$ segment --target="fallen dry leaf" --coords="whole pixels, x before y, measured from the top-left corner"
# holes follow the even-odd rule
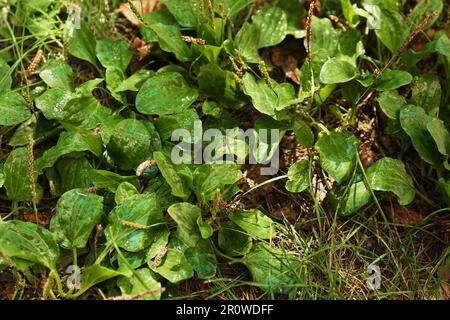
[[[277,67],[281,68],[287,77],[297,84],[300,84],[299,75],[298,63],[297,59],[290,55],[285,54],[280,48],[275,48],[272,53],[272,61]]]
[[[142,15],[144,15],[160,8],[159,0],[134,0],[132,2],[136,8],[138,12]],[[122,3],[116,11],[122,14],[135,26],[139,28],[140,24],[138,19],[131,9],[129,3]]]
[[[391,213],[393,222],[397,224],[406,225],[412,225],[416,224],[422,220],[423,218],[422,214],[412,209],[405,207],[397,206],[397,207],[393,209]]]
[[[139,55],[139,61],[143,60],[150,52],[151,49],[153,45],[151,44],[146,44],[143,40],[138,37],[135,37],[133,41],[133,44],[136,50],[138,51]]]

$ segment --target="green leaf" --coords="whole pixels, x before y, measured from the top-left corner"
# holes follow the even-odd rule
[[[141,187],[140,186],[138,177],[134,176],[122,176],[118,174],[105,170],[90,170],[90,178],[95,186],[96,188],[109,190],[111,192],[115,193],[119,185],[124,182],[129,182],[137,188]]]
[[[116,90],[119,86],[125,79],[125,75],[124,72],[119,69],[114,67],[111,67],[106,69],[105,78],[107,86],[107,88],[115,99],[123,104],[126,104],[126,99],[125,99],[123,94],[117,92]]]
[[[99,221],[103,213],[103,197],[88,192],[82,189],[72,189],[61,196],[58,201],[56,207],[56,212],[51,221],[50,228],[56,239],[61,246],[67,249],[80,248],[84,248],[94,227]]]
[[[118,278],[117,283],[123,295],[133,295],[142,293],[146,291],[153,290],[158,292],[152,294],[146,295],[138,299],[141,300],[159,300],[161,296],[161,292],[158,291],[161,287],[161,283],[158,282],[155,278],[155,276],[151,270],[147,268],[142,268],[135,271],[135,275],[134,273],[130,278],[122,276]]]
[[[364,206],[368,203],[371,197],[371,193],[366,187],[364,181],[355,181],[351,186],[348,192],[348,194],[345,200],[345,204],[342,215],[344,216],[353,214],[357,212]]]
[[[231,188],[228,191],[226,187],[232,185],[242,178],[242,173],[236,165],[232,164],[217,165],[211,164],[206,164],[198,167],[193,174],[193,189],[199,202],[205,204],[209,201],[213,201],[217,191],[219,191],[222,196],[225,200],[229,200],[238,190]]]
[[[137,269],[144,265],[146,262],[146,254],[145,250],[136,253],[132,252],[125,251],[121,251],[121,255],[117,253],[117,258],[119,266],[118,270],[131,274],[132,274],[132,269]]]
[[[238,13],[239,13],[249,6],[251,3],[252,5],[252,0],[224,0],[223,3],[225,11],[232,19],[234,19]],[[215,2],[216,12],[221,12],[220,3],[221,2],[213,1]]]
[[[254,76],[249,73],[246,73],[243,78],[244,89],[244,93],[251,97],[253,104],[256,109],[262,113],[269,115],[275,115],[275,108],[277,104],[277,96],[273,90],[266,84],[264,80],[255,80]]]
[[[150,158],[152,153],[151,142],[151,137],[149,132],[146,127],[141,121],[132,119],[125,119],[118,123],[115,127],[107,146],[108,153],[113,160],[115,164],[124,170],[129,170],[136,169],[136,167],[144,161]]]
[[[58,87],[49,89],[36,99],[36,107],[41,110],[47,119],[54,119],[59,121],[63,121],[87,128],[95,128],[99,123],[103,123],[106,119],[110,117],[111,110],[101,105],[91,93],[96,86],[104,80],[102,79],[94,79],[86,82],[73,92]]]
[[[404,25],[404,19],[401,14],[396,11],[387,9],[382,9],[380,17],[380,28],[375,29],[375,33],[378,38],[392,53],[396,52],[406,38],[405,31],[407,31]]]
[[[207,239],[211,237],[212,236],[214,232],[213,228],[211,224],[212,223],[210,219],[204,221],[200,215],[197,219],[197,224],[199,228],[201,236],[203,239]]]
[[[431,27],[437,20],[441,14],[444,8],[444,4],[442,0],[428,0],[424,1],[420,1],[417,3],[408,19],[408,22],[410,26],[411,31],[417,28],[417,26],[423,22],[425,18],[431,14],[431,13],[436,12],[437,16],[432,19],[422,30],[425,30]]]
[[[196,138],[199,139],[201,137],[196,137],[195,130],[195,122],[200,120],[196,110],[194,109],[185,109],[180,112],[172,115],[165,115],[159,116],[157,120],[155,121],[155,125],[160,135],[163,140],[167,140],[171,138],[174,131],[178,129],[184,129],[191,133],[190,138],[185,140],[192,143],[194,143]]]
[[[134,185],[128,182],[122,182],[117,188],[115,195],[115,201],[118,206],[128,199],[133,196],[139,194],[139,192]]]
[[[412,96],[411,103],[421,107],[430,115],[436,117],[438,116],[441,99],[441,95],[442,89],[440,84],[439,79],[436,75],[429,73],[421,76],[418,80],[413,83],[412,90]]]
[[[413,79],[412,75],[405,71],[387,69],[383,72],[381,76],[375,83],[375,88],[381,91],[388,91],[396,89],[411,83]]]
[[[238,99],[236,91],[237,91],[237,85],[232,73],[228,71],[223,70],[221,67],[214,63],[209,63],[200,67],[198,77],[198,82],[201,92],[219,101],[224,100],[224,102],[233,105]]]
[[[423,160],[432,165],[440,165],[443,161],[442,157],[439,153],[433,138],[429,132],[428,133],[427,124],[434,119],[427,115],[424,109],[413,105],[409,105],[400,110],[400,122],[401,126],[408,136],[411,138],[412,144]]]
[[[222,223],[218,232],[218,242],[219,246],[227,255],[232,256],[241,256],[247,254],[251,250],[253,242],[251,237],[242,229],[234,223],[230,221]]]
[[[139,91],[143,84],[147,80],[151,77],[153,73],[149,70],[141,69],[122,82],[115,88],[115,92],[134,91]]]
[[[170,216],[177,224],[177,229],[176,233],[178,238],[189,247],[195,247],[201,238],[201,236],[197,222],[198,217],[201,216],[201,212],[200,208],[196,206],[189,203],[183,202],[185,203],[178,203],[174,204],[168,208],[168,212]]]
[[[120,276],[125,274],[105,267],[98,264],[94,264],[85,268],[81,272],[81,279],[80,277],[81,288],[76,292],[77,296],[82,294],[97,284],[116,277]]]
[[[171,71],[157,73],[146,81],[141,88],[136,98],[136,107],[139,112],[150,115],[152,114],[163,115],[171,114],[180,112],[187,108],[196,101],[198,94],[198,90],[190,86],[189,86],[181,74]]]
[[[346,61],[339,58],[333,57],[326,62],[323,66],[321,70],[320,77],[321,82],[325,84],[345,83],[355,78],[357,74],[357,69],[353,65]]]
[[[2,164],[0,164],[0,188],[2,188],[4,184],[5,180],[4,174],[3,170],[4,172],[4,165]]]
[[[96,40],[94,36],[85,22],[81,21],[80,23],[80,27],[75,29],[73,37],[70,40],[68,49],[70,54],[78,58],[89,62],[94,65],[97,65],[96,54]]]
[[[164,222],[162,211],[159,206],[155,194],[142,194],[129,197],[111,211],[109,218],[110,223],[108,227],[110,230],[109,234],[111,238],[107,239],[110,241],[114,240],[121,248],[131,252],[138,252],[150,246],[154,239],[154,234],[152,228]]]
[[[165,225],[161,225],[163,226],[157,227],[153,230],[154,236],[154,240],[149,249],[147,253],[146,260],[147,263],[151,264],[151,259],[155,258],[166,246],[167,245],[169,240],[170,232],[167,226]]]
[[[117,68],[123,72],[127,69],[132,57],[132,52],[129,51],[126,43],[120,40],[113,41],[111,38],[106,38],[101,40],[97,41],[96,46],[96,55],[103,67],[107,69],[112,68]]]
[[[70,91],[74,90],[73,76],[73,72],[70,66],[66,62],[59,60],[52,59],[48,62],[40,69],[39,74],[41,78],[48,86],[52,88],[56,87],[65,89]]]
[[[91,167],[88,161],[84,156],[79,158],[63,158],[58,160],[56,164],[56,168],[59,174],[61,182],[59,186],[60,191],[63,192],[78,188],[88,188],[91,184],[90,173]]]
[[[427,129],[429,133],[430,133],[436,144],[439,152],[443,155],[448,157],[450,154],[450,135],[446,127],[444,122],[439,119],[435,118],[427,123]]]
[[[274,293],[288,293],[295,289],[292,286],[296,283],[296,279],[300,277],[297,273],[301,272],[302,268],[299,260],[288,251],[282,252],[274,249],[262,243],[259,243],[253,247],[251,252],[242,259],[242,262],[249,270],[255,283],[260,286],[266,291]]]
[[[93,132],[79,128],[74,128],[79,132],[62,132],[56,145],[45,151],[35,162],[35,168],[37,172],[42,172],[43,169],[52,167],[59,158],[74,152],[89,151],[99,157],[101,153],[101,144],[100,137]]]
[[[200,239],[197,243],[195,247],[187,248],[185,251],[185,255],[187,259],[200,279],[210,279],[216,275],[217,263],[216,255],[214,251],[214,248],[210,239]]]
[[[282,42],[287,34],[287,15],[281,8],[271,5],[266,5],[252,16],[252,24],[245,23],[236,36],[236,40],[237,48],[241,55],[250,63],[256,63],[260,61],[258,50],[262,48],[276,45]]]
[[[178,25],[174,17],[167,8],[161,8],[161,9],[153,11],[144,15],[143,18],[144,23],[140,27],[140,31],[143,39],[145,43],[156,42],[158,41],[158,36],[149,26],[156,24],[171,25]]]
[[[6,92],[4,91],[0,93],[0,125],[5,126],[11,126],[19,124],[23,122],[29,118],[31,114],[29,109],[26,103],[20,94],[13,92],[9,92],[9,88]]]
[[[412,179],[406,172],[404,164],[399,160],[386,157],[379,160],[367,170],[367,176],[370,186],[373,190],[382,191],[387,191],[392,192],[397,195],[400,205],[408,205],[414,200],[415,194],[415,190]]]
[[[387,116],[389,118],[393,120],[397,120],[399,116],[399,112],[407,103],[405,98],[399,94],[395,89],[391,91],[386,91],[382,92],[378,98],[378,102],[382,110]]]
[[[442,55],[446,57],[450,57],[450,40],[445,33],[437,40],[436,45],[436,51]]]
[[[11,73],[10,75],[11,69],[8,64],[0,59],[0,92],[3,93],[8,92],[11,88],[12,82]]]
[[[298,192],[302,192],[310,187],[310,162],[307,160],[302,160],[290,166],[289,170],[287,175],[289,180],[286,183],[286,189],[291,192],[297,193]]]
[[[14,263],[25,261],[42,265],[52,270],[56,270],[56,264],[59,257],[59,248],[52,235],[49,231],[33,223],[20,221],[11,220],[0,224],[0,256],[6,258],[6,261],[10,260]]]
[[[314,76],[315,80],[320,78],[320,72],[325,62],[336,55],[338,51],[338,47],[341,31],[333,28],[332,22],[329,19],[325,18],[320,19],[314,16],[312,18],[312,34],[315,35],[311,38],[312,66]],[[302,86],[304,86],[303,81],[308,81],[308,78],[303,79],[302,78],[307,76],[303,74],[301,78]],[[304,68],[309,69],[308,64],[304,64]],[[306,40],[305,38],[304,43],[305,48],[307,47]],[[305,91],[308,88],[302,87]],[[310,74],[309,78],[311,78]]]
[[[161,49],[167,52],[173,53],[178,60],[184,62],[188,62],[192,60],[192,52],[190,48],[182,39],[182,35],[178,26],[172,25],[167,25],[159,23],[155,23],[150,25],[151,30],[156,34],[158,38],[158,42]]]
[[[301,121],[295,121],[292,128],[295,134],[296,140],[298,144],[305,148],[309,148],[313,146],[315,138],[310,126],[305,122],[300,120]]]
[[[270,239],[274,237],[275,233],[276,224],[267,216],[257,209],[251,210],[243,210],[234,212],[229,215],[229,218],[237,225],[244,230],[247,234],[253,238],[258,239]]]
[[[28,169],[27,152],[27,148],[17,148],[10,152],[5,162],[3,171],[5,180],[4,185],[6,189],[8,198],[13,201],[26,201],[31,200],[31,188],[29,180],[27,175]]]
[[[181,251],[175,248],[170,248],[170,246],[160,265],[152,270],[171,282],[172,283],[178,283],[184,280],[191,278],[194,274],[193,268],[184,255]]]
[[[179,202],[178,198],[172,195],[172,191],[170,186],[163,177],[157,176],[149,181],[146,188],[144,189],[143,193],[150,193],[154,192],[156,194],[160,207],[164,210],[168,209],[173,203]]]
[[[355,7],[356,6],[353,6],[350,0],[340,0],[342,8],[343,13],[346,20],[350,27],[350,28],[354,29],[359,23],[360,19]]]
[[[328,134],[323,134],[316,143],[316,147],[319,151],[320,155],[320,160],[322,168],[335,179],[338,184],[340,184],[348,178],[354,167],[356,159],[358,141],[353,134],[347,131],[341,132],[332,132]]]
[[[184,27],[197,27],[200,21],[200,6],[199,1],[195,0],[163,0],[164,5],[166,5],[171,14],[172,14],[180,25]],[[203,14],[205,15],[206,11],[205,7]]]
[[[182,199],[187,200],[191,192],[182,178],[178,173],[175,166],[163,153],[158,151],[159,152],[154,152],[153,156],[157,164],[157,165],[163,176],[172,189],[172,193],[173,195]]]

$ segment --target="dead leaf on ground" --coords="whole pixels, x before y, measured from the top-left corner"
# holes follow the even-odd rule
[[[49,225],[51,218],[52,214],[50,213],[42,212],[38,212],[38,215],[39,223],[41,226],[46,227]],[[36,223],[36,217],[34,213],[24,213],[22,214],[21,215],[23,220],[29,222]]]
[[[277,67],[281,68],[287,77],[297,84],[300,84],[299,75],[298,62],[296,58],[290,55],[285,54],[280,48],[275,48],[272,53],[272,61]]]
[[[159,0],[134,0],[132,2],[136,8],[138,12],[142,15],[144,15],[160,8]],[[139,28],[140,24],[138,19],[131,9],[129,3],[122,3],[116,11],[123,14],[133,25]]]
[[[138,51],[139,55],[139,61],[143,60],[150,52],[151,48],[152,48],[153,44],[146,44],[143,40],[138,37],[135,37],[133,41],[133,44],[136,50]]]
[[[394,207],[391,213],[393,222],[397,224],[406,225],[412,225],[416,224],[422,220],[423,218],[422,214],[412,209],[406,207],[399,206],[395,207]]]

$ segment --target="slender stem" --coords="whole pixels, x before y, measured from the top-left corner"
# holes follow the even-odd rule
[[[76,266],[77,266],[77,249],[75,248],[72,249],[73,259],[73,265]]]

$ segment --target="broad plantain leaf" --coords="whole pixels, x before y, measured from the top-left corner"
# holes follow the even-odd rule
[[[200,279],[210,279],[216,275],[217,263],[216,255],[214,251],[214,248],[210,239],[200,239],[195,247],[191,247],[186,249],[184,253],[187,259]]]
[[[96,170],[92,169],[90,172],[90,178],[96,188],[102,189],[106,189],[114,193],[117,189],[120,184],[124,182],[129,182],[137,188],[140,186],[139,182],[138,177],[134,176],[122,176],[116,173],[111,172],[106,170]]]
[[[155,293],[146,295],[139,298],[139,300],[159,300],[161,296],[161,291],[159,291],[161,288],[161,283],[156,280],[154,273],[150,269],[146,268],[137,269],[131,277],[122,276],[118,278],[117,283],[123,295],[133,295],[142,293],[147,291],[154,290],[156,291]]]
[[[190,278],[194,275],[194,271],[191,265],[188,261],[184,255],[182,251],[177,248],[173,248],[169,247],[168,251],[162,260],[160,266],[151,269],[172,283],[178,283],[182,281]]]
[[[386,91],[382,92],[378,98],[378,102],[381,108],[388,118],[393,120],[397,120],[399,116],[399,112],[403,106],[407,105],[406,99],[402,96],[395,90],[390,91]]]
[[[48,62],[40,69],[39,74],[41,78],[49,87],[54,88],[56,87],[65,89],[71,91],[75,90],[73,79],[73,72],[70,66],[65,62],[61,60],[52,59]]]
[[[253,244],[252,239],[244,230],[234,223],[230,221],[222,223],[218,232],[218,242],[219,246],[227,255],[232,256],[241,256],[247,254],[251,249]]]
[[[134,195],[127,199],[111,211],[109,218],[110,223],[109,227],[109,241],[115,241],[117,245],[130,252],[137,252],[146,248],[152,244],[154,237],[153,229],[164,222],[162,211],[159,206],[155,194]]]
[[[287,16],[283,9],[272,5],[266,5],[253,15],[251,24],[246,22],[236,36],[236,40],[237,48],[241,55],[250,63],[256,63],[260,61],[258,50],[262,48],[276,45],[283,41],[287,34]]]
[[[136,167],[144,161],[150,158],[152,154],[151,137],[149,132],[145,125],[141,121],[132,119],[125,119],[117,124],[109,140],[107,147],[108,153],[111,157],[117,166],[124,170],[129,170],[136,169]]]
[[[13,92],[4,92],[6,91],[0,93],[0,126],[11,126],[19,124],[23,122],[29,118],[31,114],[29,109],[26,103],[20,94]]]
[[[414,147],[419,154],[421,158],[429,164],[438,166],[443,162],[443,158],[439,153],[433,138],[427,128],[427,124],[434,119],[425,113],[424,109],[413,105],[409,105],[400,110],[400,123],[403,129],[407,134],[409,136]]]
[[[316,147],[319,151],[320,155],[320,160],[322,168],[335,179],[338,184],[340,184],[348,178],[354,167],[356,159],[358,141],[354,135],[346,130],[342,132],[335,132],[323,134],[316,143]]]
[[[406,85],[412,82],[413,78],[411,74],[405,71],[388,69],[383,72],[381,76],[375,83],[375,87],[380,91],[388,91],[396,89]]]
[[[115,201],[117,205],[121,204],[129,198],[135,195],[139,194],[139,192],[134,185],[129,182],[123,182],[119,184],[115,193]]]
[[[241,261],[249,270],[252,276],[254,282],[266,291],[274,293],[282,293],[286,294],[292,291],[297,278],[300,278],[302,269],[299,260],[293,254],[288,251],[282,252],[278,250],[270,248],[269,246],[262,243],[259,243],[253,247],[251,252],[244,257]]]
[[[411,103],[424,108],[428,115],[435,117],[438,116],[441,99],[441,95],[442,89],[440,84],[439,79],[436,75],[429,73],[421,76],[418,80],[413,83],[412,90],[412,98]]]
[[[222,196],[225,200],[229,200],[239,189],[234,188],[233,185],[242,177],[242,173],[236,165],[232,164],[228,165],[226,164],[222,165],[206,164],[198,167],[193,174],[193,183],[194,191],[197,197],[197,200],[203,203],[214,200],[215,192],[219,191]]]
[[[68,49],[70,54],[78,58],[89,62],[94,65],[97,65],[96,54],[96,40],[94,36],[89,29],[88,25],[82,21],[80,23],[80,27],[75,29],[73,37],[70,40]]]
[[[96,42],[96,55],[102,66],[107,69],[112,68],[117,68],[123,72],[127,69],[127,67],[130,62],[132,57],[132,53],[128,49],[128,47],[125,42],[118,40],[114,41],[110,38],[106,38]]]
[[[189,203],[178,203],[174,204],[168,208],[168,212],[170,216],[177,224],[177,230],[176,232],[178,239],[190,247],[195,247],[201,238],[200,230],[197,224],[197,220],[200,215],[201,217],[201,212],[200,208],[196,206]]]
[[[173,165],[169,158],[159,151],[153,153],[153,156],[161,173],[167,182],[170,186],[172,190],[173,195],[182,199],[186,201],[191,193],[186,183],[182,178],[177,170],[175,165]]]
[[[66,249],[84,248],[93,229],[100,219],[103,212],[103,197],[88,192],[82,189],[73,189],[63,194],[59,199],[56,206],[55,214],[52,218],[50,225],[50,229],[54,235],[59,244]]]
[[[349,81],[355,78],[357,74],[357,70],[356,67],[347,61],[339,58],[333,57],[326,62],[323,66],[321,70],[320,77],[321,82],[325,84],[329,84],[344,83]]]
[[[169,71],[158,73],[146,81],[141,88],[136,98],[136,107],[139,112],[150,115],[154,114],[163,115],[178,113],[189,107],[198,98],[198,91],[187,83],[183,76],[177,72]]]
[[[274,221],[270,218],[257,209],[251,210],[242,210],[231,213],[229,217],[232,221],[242,229],[250,236],[255,239],[270,239],[274,238],[276,225]]]
[[[373,190],[382,191],[387,191],[392,192],[397,195],[400,205],[407,205],[411,203],[415,196],[415,190],[412,179],[407,173],[403,163],[399,160],[386,157],[379,160],[367,170],[367,176],[370,186]]]
[[[28,169],[27,152],[27,148],[17,148],[10,152],[5,162],[3,170],[4,178],[4,185],[6,189],[8,198],[14,201],[26,201],[31,200],[31,188],[29,180],[27,176]]]
[[[286,189],[291,192],[297,193],[298,192],[302,192],[310,187],[310,162],[307,160],[302,160],[290,166],[289,170],[287,175],[289,180],[286,183]]]
[[[6,261],[10,260],[14,263],[21,260],[42,265],[52,270],[56,270],[56,264],[59,257],[59,248],[52,235],[49,231],[33,223],[13,220],[11,220],[0,224],[0,256],[4,257]]]

